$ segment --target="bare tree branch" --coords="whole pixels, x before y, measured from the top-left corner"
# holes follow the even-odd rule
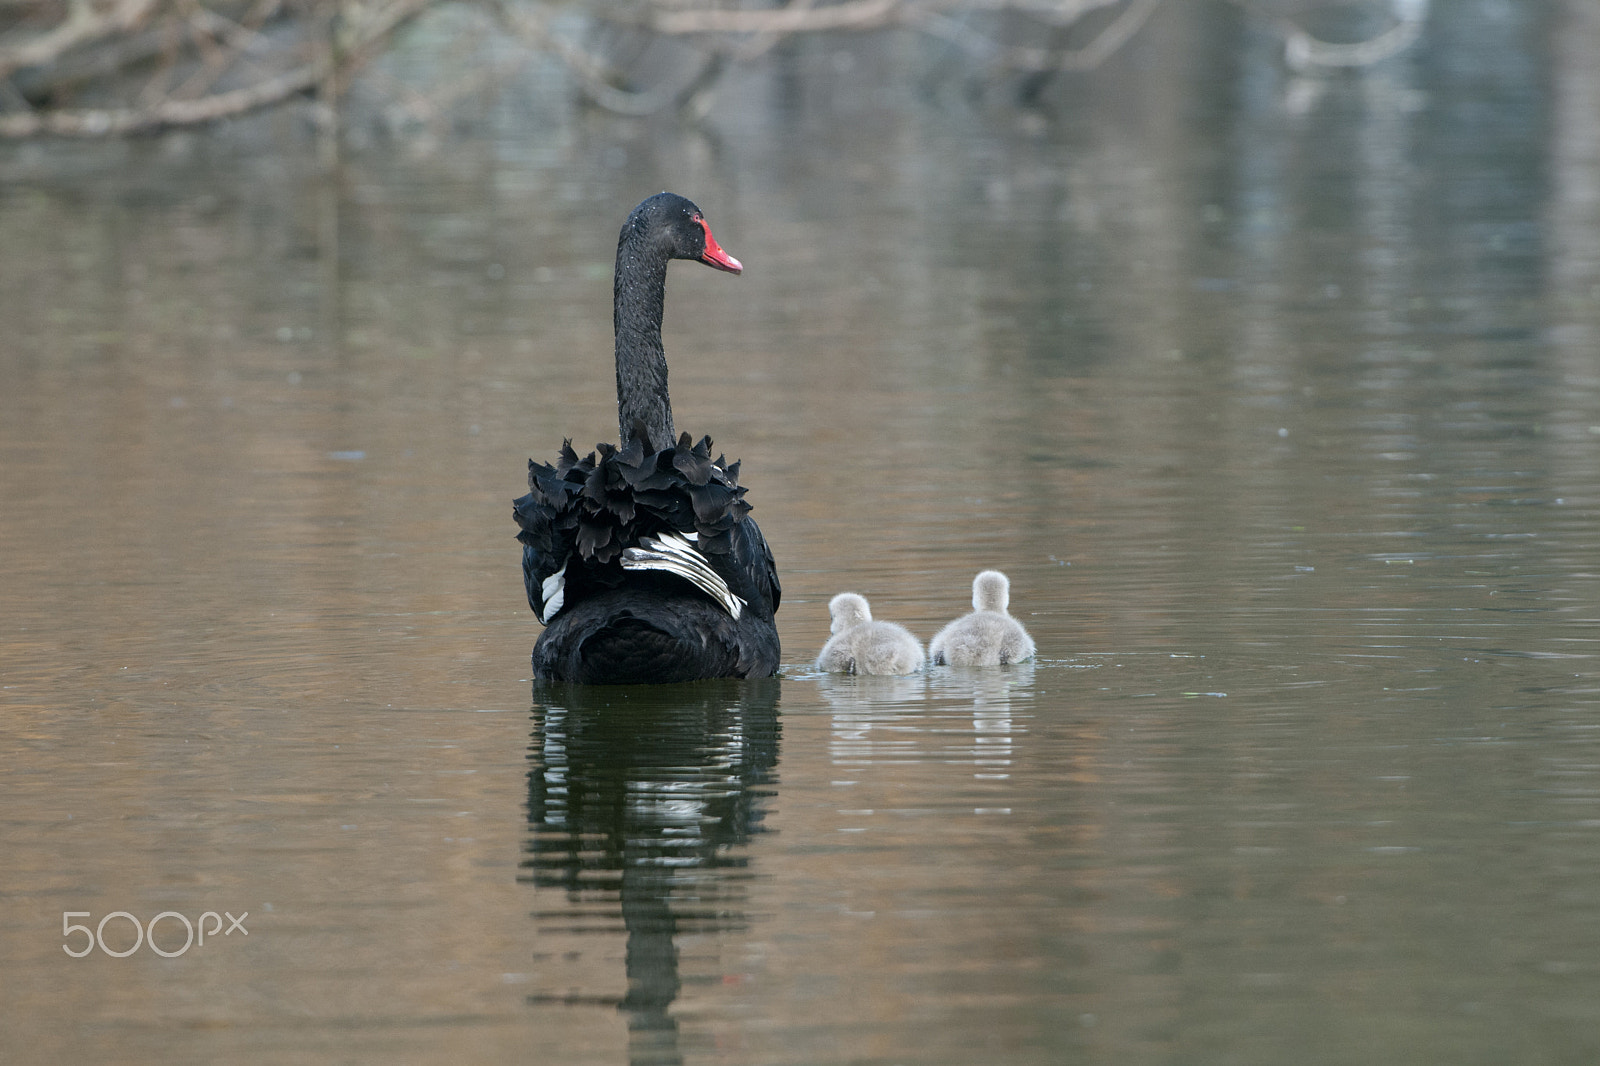
[[[1334,43],[1318,39],[1288,17],[1263,9],[1251,0],[1235,0],[1239,5],[1261,17],[1281,35],[1285,42],[1285,61],[1294,69],[1303,71],[1315,67],[1359,67],[1370,66],[1407,49],[1421,37],[1429,4],[1428,0],[1389,0],[1390,11],[1396,23],[1378,36],[1365,41],[1350,43]]]
[[[51,63],[70,50],[118,34],[125,34],[137,29],[158,6],[159,0],[119,0],[109,11],[97,12],[87,0],[72,0],[67,19],[51,30],[18,44],[0,43],[0,78],[8,77],[17,70]]]
[[[584,93],[598,105],[619,114],[640,116],[654,113],[677,102],[683,93],[681,88],[671,86],[636,92],[618,88],[612,81],[618,76],[604,61],[563,36],[552,31],[542,11],[536,15],[520,6],[513,6],[501,0],[493,5],[504,25],[516,36],[531,46],[556,56],[577,80]],[[706,54],[700,67],[689,80],[690,85],[699,82],[715,60]]]
[[[316,58],[239,88],[186,99],[168,93],[149,105],[135,107],[37,110],[0,115],[0,136],[16,138],[47,134],[62,136],[99,136],[143,132],[164,127],[197,124],[248,112],[308,91],[320,85],[330,72],[330,61],[323,52]],[[352,69],[366,60],[393,31],[431,5],[435,0],[393,0],[375,9],[369,8],[349,30],[350,41],[344,46],[343,61]]]
[[[1122,12],[1083,48],[1058,50],[1018,47],[1004,49],[1000,53],[1000,61],[1009,69],[1032,72],[1055,71],[1091,71],[1097,68],[1126,44],[1140,29],[1163,0],[1131,0]]]
[[[669,35],[696,34],[794,33],[844,29],[858,29],[885,25],[896,19],[909,4],[907,0],[845,0],[821,8],[796,4],[772,10],[726,9],[698,9],[664,10],[655,13],[648,24],[658,32]]]
[[[573,0],[0,0],[0,91],[0,137],[115,135],[213,121],[314,93],[329,119],[353,73],[385,46],[396,29],[431,7],[479,5],[493,16],[477,33],[446,45],[480,57],[501,36],[523,46],[513,56],[467,61],[463,72],[423,94],[395,85],[405,111],[430,122],[461,97],[482,92],[538,55],[554,58],[589,100],[618,114],[643,115],[670,107],[704,108],[714,86],[730,66],[753,61],[780,42],[799,35],[903,28],[947,40],[981,63],[987,74],[1023,73],[1041,84],[1058,71],[1094,71],[1128,44],[1161,6],[1162,0],[785,0],[773,7],[741,6],[773,0],[618,0],[596,7],[571,6]],[[1394,24],[1372,40],[1348,44],[1322,42],[1268,6],[1273,0],[1233,0],[1260,16],[1284,38],[1286,61],[1295,68],[1368,66],[1413,44],[1423,32],[1428,0],[1387,0]],[[1037,28],[1030,43],[1010,45],[1000,33],[1018,26]],[[677,42],[671,49],[649,47],[662,39]]]
[[[162,127],[212,121],[278,102],[315,86],[322,74],[316,66],[308,65],[238,90],[210,95],[197,100],[179,100],[168,98],[147,108],[64,110],[26,113],[0,116],[0,136],[22,137],[45,133],[66,136],[96,136],[142,132]]]

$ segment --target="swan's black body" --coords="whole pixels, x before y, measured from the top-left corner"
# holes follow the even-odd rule
[[[587,683],[662,683],[718,677],[767,677],[778,669],[780,645],[773,617],[782,596],[773,558],[738,485],[738,464],[711,458],[709,439],[674,438],[660,330],[667,263],[674,258],[695,259],[736,274],[742,267],[716,244],[696,207],[684,198],[664,192],[639,204],[624,226],[619,241],[614,295],[620,448],[603,444],[581,459],[567,441],[556,464],[529,463],[529,493],[514,502],[529,604],[546,627],[535,645],[531,662],[538,678]]]

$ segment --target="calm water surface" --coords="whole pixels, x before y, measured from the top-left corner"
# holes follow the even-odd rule
[[[1169,8],[1111,68],[1024,109],[953,86],[910,91],[930,66],[895,44],[818,43],[742,73],[703,126],[548,115],[542,82],[486,103],[475,133],[359,142],[330,176],[291,117],[119,146],[10,148],[0,155],[0,554],[0,1061],[37,1063],[528,1062],[545,1064],[1584,1063],[1600,1055],[1600,204],[1600,27],[1584,5],[1437,4],[1423,46],[1376,68],[1322,80],[1290,77],[1273,38],[1231,6]],[[745,276],[674,267],[666,329],[678,422],[738,458],[784,580],[782,678],[657,689],[537,689],[510,508],[529,458],[614,437],[608,273],[618,223],[636,200],[666,186],[696,198]],[[888,679],[813,674],[831,594],[853,588],[925,639],[967,605],[973,573],[1002,568],[1041,653],[1032,665]],[[209,934],[184,951],[185,917]]]

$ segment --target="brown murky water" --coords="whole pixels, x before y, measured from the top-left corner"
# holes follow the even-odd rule
[[[702,127],[575,118],[558,133],[519,125],[507,102],[482,136],[355,150],[337,176],[319,176],[289,119],[114,148],[9,149],[0,163],[0,502],[0,965],[4,1062],[1064,1063],[1571,1063],[1600,1054],[1600,216],[1592,177],[1600,156],[1600,28],[1582,10],[1439,4],[1422,48],[1371,70],[1317,81],[1288,77],[1272,40],[1236,13],[1158,18],[1122,69],[1062,90],[1042,111],[885,88],[884,57],[818,45],[747,73]],[[663,186],[696,198],[746,276],[674,267],[666,330],[678,422],[736,456],[785,580],[781,679],[652,690],[530,690],[532,640],[509,509],[529,457],[613,437],[609,261],[625,210]],[[924,638],[961,610],[982,567],[1003,568],[1041,654],[1026,667],[876,680],[815,676],[829,595],[852,588]]]

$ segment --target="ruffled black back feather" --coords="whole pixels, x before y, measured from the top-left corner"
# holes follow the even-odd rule
[[[753,520],[738,479],[739,465],[711,455],[711,438],[703,437],[696,443],[684,432],[674,446],[648,452],[641,431],[622,450],[605,443],[581,459],[566,440],[554,465],[529,460],[529,493],[515,501],[514,512],[524,550],[524,573],[530,607],[548,624],[590,595],[628,583],[653,586],[671,578],[625,571],[620,564],[623,550],[667,531],[698,534],[697,546],[722,578],[763,619],[770,621],[782,595],[770,550]],[[565,566],[563,601],[556,612],[546,619],[544,583]],[[685,582],[676,582],[688,597],[697,594]]]

